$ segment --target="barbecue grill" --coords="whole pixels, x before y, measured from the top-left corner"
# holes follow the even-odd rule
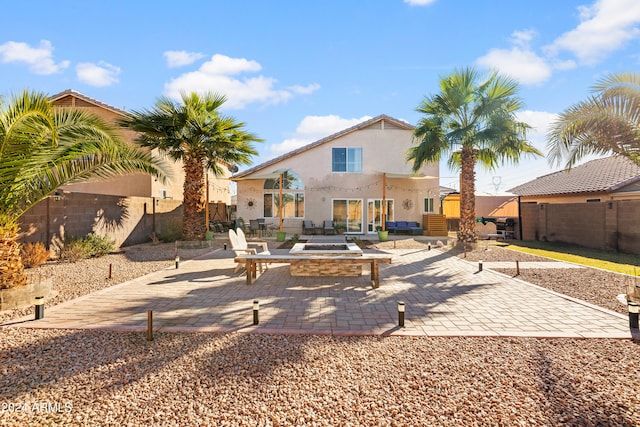
[[[506,238],[513,237],[515,232],[515,220],[512,218],[503,217],[499,218],[495,218],[496,230],[497,234],[502,234]]]

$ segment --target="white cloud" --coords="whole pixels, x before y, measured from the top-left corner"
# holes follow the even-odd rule
[[[99,64],[89,63],[79,63],[76,67],[77,78],[82,82],[89,84],[89,85],[102,87],[111,85],[119,82],[118,78],[117,78],[121,71],[119,67],[107,63],[102,60]]]
[[[320,89],[320,85],[316,83],[305,86],[295,85],[288,88],[291,92],[298,94],[305,95],[313,93],[315,91]]]
[[[599,0],[591,6],[582,6],[578,9],[580,16],[580,23],[576,28],[561,35],[551,45],[544,47],[547,54],[553,57],[562,51],[567,51],[576,56],[582,63],[591,64],[599,62],[611,52],[620,49],[629,41],[640,37],[640,2],[636,0]]]
[[[517,119],[530,125],[531,127],[527,135],[528,139],[532,141],[540,149],[546,145],[546,136],[552,123],[557,119],[558,114],[540,111],[524,110],[517,113]]]
[[[538,34],[532,30],[514,31],[511,36],[512,49],[492,49],[476,61],[479,66],[496,69],[517,79],[523,84],[541,84],[550,78],[554,70],[567,70],[575,68],[580,64],[593,64],[599,62],[611,52],[623,48],[627,42],[640,38],[640,0],[597,0],[593,5],[578,7],[580,23],[577,27],[561,35],[552,43],[542,48],[540,55],[530,48],[530,44]],[[563,51],[573,55],[578,59],[558,57]]]
[[[179,67],[189,65],[202,58],[206,56],[205,54],[196,52],[188,52],[183,50],[181,51],[167,51],[163,53],[163,55],[167,61],[167,65],[172,68],[175,67]]]
[[[435,2],[437,0],[404,0],[404,3],[408,4],[412,6],[426,6],[431,4]]]
[[[281,143],[272,145],[268,148],[274,156],[280,155],[301,147],[335,133],[356,125],[372,118],[371,116],[364,116],[359,118],[347,119],[334,115],[326,116],[306,116],[300,123],[291,137],[286,139]]]
[[[552,73],[550,65],[542,58],[537,55],[531,50],[518,47],[514,47],[510,49],[492,49],[485,55],[477,59],[476,63],[481,66],[486,68],[495,69],[516,79],[523,84],[528,85],[533,85],[542,83],[549,79]]]
[[[180,91],[201,93],[211,91],[227,95],[226,108],[235,109],[244,108],[248,103],[259,102],[266,104],[275,104],[283,102],[298,94],[309,94],[319,89],[320,85],[314,84],[306,86],[293,86],[287,89],[276,89],[277,79],[260,75],[253,77],[236,77],[236,75],[260,72],[262,67],[258,62],[241,58],[233,58],[215,53],[210,60],[201,65],[199,70],[185,73],[165,84],[165,95],[175,99],[180,99]]]
[[[67,68],[71,62],[63,61],[56,63],[53,59],[53,48],[51,42],[47,40],[41,40],[39,47],[31,47],[26,43],[10,41],[0,45],[0,60],[4,63],[24,63],[28,65],[30,71],[36,74],[43,75],[53,74]]]

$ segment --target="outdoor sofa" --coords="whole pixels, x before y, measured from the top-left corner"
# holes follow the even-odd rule
[[[418,222],[412,221],[396,221],[394,222],[386,221],[385,224],[387,231],[394,234],[399,234],[422,235],[423,233],[423,229]]]

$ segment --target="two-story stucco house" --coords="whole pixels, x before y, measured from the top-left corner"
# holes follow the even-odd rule
[[[154,197],[158,199],[169,199],[182,201],[183,197],[184,173],[181,161],[169,161],[167,165],[171,166],[172,178],[170,182],[162,183],[147,174],[135,174],[112,178],[107,181],[94,181],[63,186],[63,191],[94,194],[115,195],[129,197]],[[73,90],[66,90],[50,97],[51,102],[57,107],[69,107],[85,109],[109,123],[116,125],[117,121],[127,117],[127,112],[97,100]],[[219,178],[209,172],[209,200],[230,204],[230,183],[228,179],[231,174],[226,167],[221,169],[228,174]],[[135,132],[124,128],[117,128],[117,133],[126,141],[132,144],[136,136]]]
[[[346,233],[359,234],[376,233],[376,227],[382,225],[383,199],[386,206],[386,221],[416,221],[422,223],[423,214],[434,213],[439,204],[439,167],[438,163],[426,165],[415,175],[411,170],[411,163],[407,162],[407,153],[413,143],[414,126],[383,114],[374,118],[329,136],[234,175],[231,179],[237,182],[237,216],[247,223],[252,219],[265,218],[266,223],[279,227],[280,176],[283,180],[282,201],[283,230],[289,233],[302,233],[302,220],[310,220],[318,227],[326,220],[333,220],[335,228]]]

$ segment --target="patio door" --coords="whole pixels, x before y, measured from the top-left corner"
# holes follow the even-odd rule
[[[334,199],[332,207],[332,216],[336,230],[342,230],[347,233],[361,234],[363,233],[362,226],[363,223],[362,218],[363,214],[362,209],[362,199]]]
[[[367,233],[375,233],[378,226],[382,226],[382,199],[368,199],[367,216]],[[393,210],[394,204],[392,199],[386,199],[385,201],[387,206],[386,215],[386,221],[394,221],[394,215]]]

